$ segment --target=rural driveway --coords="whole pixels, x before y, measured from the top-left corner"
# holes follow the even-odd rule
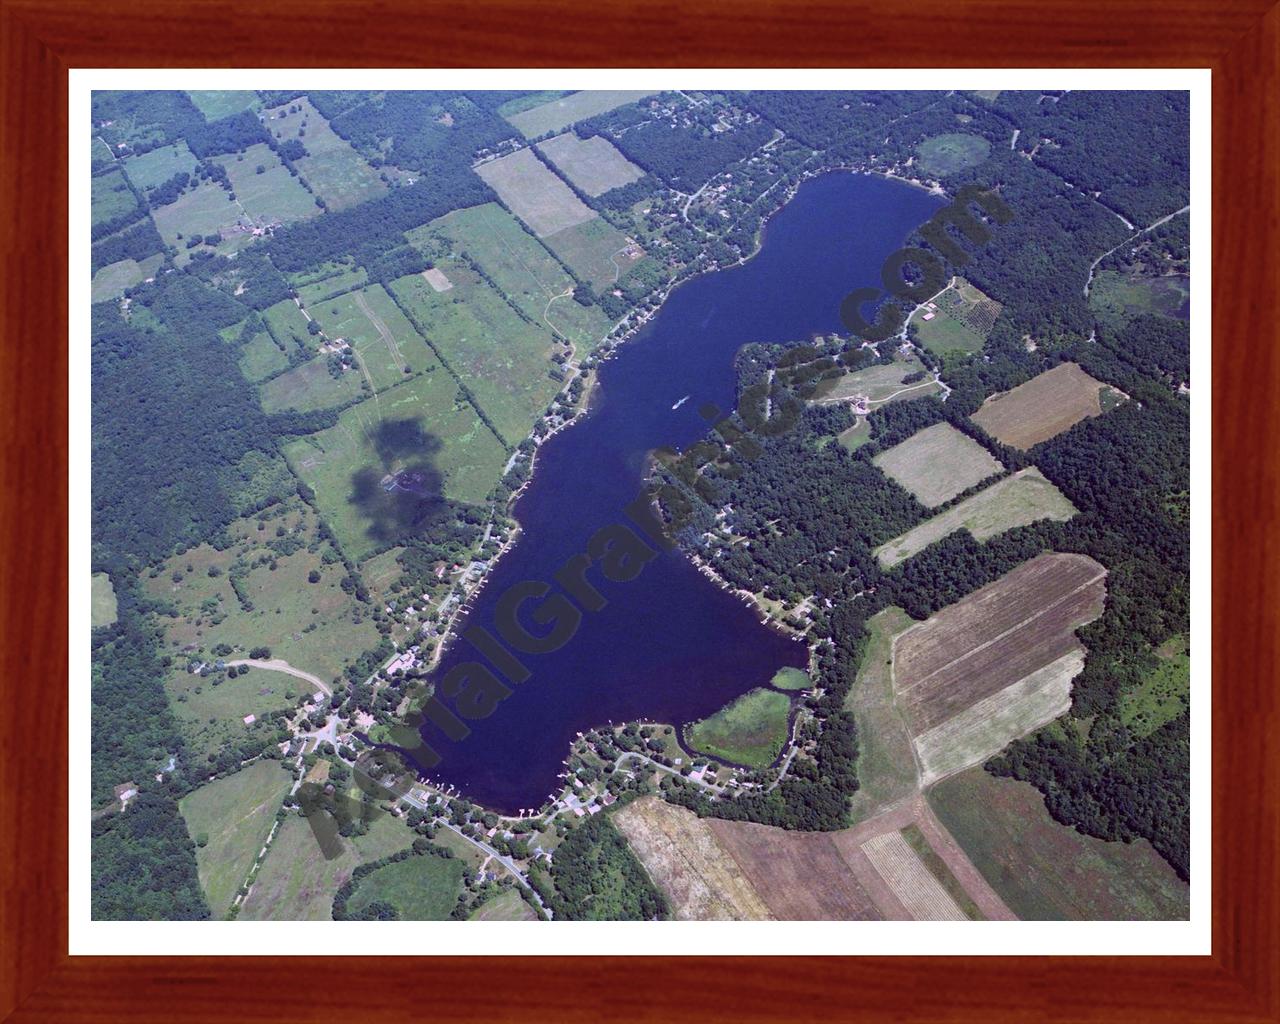
[[[332,697],[332,688],[315,675],[296,668],[283,659],[239,659],[226,662],[227,666],[247,666],[265,670],[285,673],[309,682],[327,695]]]

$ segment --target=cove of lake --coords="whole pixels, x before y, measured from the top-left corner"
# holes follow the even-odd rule
[[[683,449],[709,431],[697,409],[709,401],[728,411],[735,405],[734,354],[748,342],[803,342],[820,333],[844,332],[838,312],[843,296],[856,287],[879,287],[883,260],[941,205],[940,199],[914,187],[876,176],[835,172],[810,180],[768,223],[760,252],[743,265],[694,278],[673,291],[658,315],[601,367],[589,415],[539,448],[533,479],[514,507],[523,535],[493,568],[467,619],[494,632],[494,605],[506,589],[523,580],[554,583],[554,575],[601,527],[627,521],[623,510],[639,495],[647,452],[666,444]],[[500,813],[539,807],[557,786],[574,735],[595,726],[638,719],[683,725],[712,713],[749,689],[766,684],[781,666],[806,666],[807,647],[760,623],[760,613],[703,576],[679,551],[662,553],[629,582],[608,582],[594,569],[587,576],[609,603],[600,612],[587,613],[572,640],[550,655],[518,655],[532,675],[486,719],[469,721],[470,736],[452,744],[428,721],[422,736],[443,758],[427,776]],[[433,679],[464,661],[485,661],[468,642],[455,636]]]

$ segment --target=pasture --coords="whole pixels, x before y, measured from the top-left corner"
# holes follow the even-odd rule
[[[960,277],[931,304],[931,309],[915,311],[910,322],[921,344],[940,356],[955,354],[965,355],[981,350],[1002,308],[1000,304],[991,299],[970,283]],[[930,319],[924,318],[931,313]]]
[[[1009,742],[1064,712],[1069,703],[1070,681],[1080,669],[1083,650],[1073,631],[1101,615],[1105,591],[1105,569],[1084,555],[1051,553],[1040,555],[898,635],[893,643],[893,680],[896,704],[911,731],[926,783],[995,754]]]
[[[1186,920],[1189,912],[1189,888],[1144,839],[1129,844],[1095,839],[1054,821],[1046,809],[1041,794],[1029,783],[993,776],[978,766],[939,782],[928,793],[928,803],[983,876],[1019,918],[1026,920]]]
[[[921,142],[916,148],[916,165],[925,173],[934,177],[942,177],[977,166],[989,156],[991,144],[981,136],[958,133],[948,133],[932,137]]]
[[[657,886],[669,900],[675,920],[769,920],[772,914],[734,859],[720,845],[707,820],[654,796],[647,796],[634,801],[614,814],[612,820]]]
[[[199,880],[214,920],[224,918],[271,830],[276,814],[291,786],[292,777],[277,760],[260,760],[229,776],[210,782],[179,800],[179,809],[191,838],[197,843],[196,856]]]
[[[188,90],[187,95],[208,122],[219,120],[248,109],[256,110],[261,107],[261,102],[256,92],[251,90]]]
[[[886,364],[876,364],[854,372],[819,382],[810,401],[820,403],[849,402],[868,409],[896,400],[922,397],[939,392],[941,388],[926,371],[922,363],[914,356]]]
[[[378,174],[351,145],[334,132],[327,121],[304,96],[267,112],[266,129],[281,142],[300,138],[309,154],[293,163],[299,172],[330,210],[335,212],[382,195],[387,189]]]
[[[261,331],[242,346],[238,358],[239,366],[246,379],[252,383],[257,383],[286,369],[289,365],[287,356],[268,331]]]
[[[632,163],[603,136],[594,136],[584,140],[571,131],[542,142],[537,147],[573,185],[588,196],[596,197],[610,190],[640,179],[645,173]]]
[[[305,684],[286,676],[254,670],[234,680],[224,679],[219,686],[182,671],[189,656],[212,661],[212,648],[222,642],[242,653],[256,646],[268,646],[273,655],[327,680],[337,675],[346,661],[378,642],[378,632],[359,604],[338,585],[346,571],[328,544],[318,539],[318,521],[308,505],[295,498],[276,505],[255,516],[234,521],[226,530],[233,543],[223,552],[206,543],[164,561],[157,576],[143,575],[144,593],[174,605],[178,617],[165,620],[165,641],[177,651],[191,644],[196,649],[183,657],[174,678],[166,683],[176,711],[186,707],[194,719],[211,715],[238,725],[243,714],[283,707],[288,690],[306,693]],[[267,703],[239,710],[241,697],[255,703],[257,691],[265,686],[274,692],[262,695]],[[232,575],[252,608],[244,608],[232,584]],[[199,685],[204,691],[199,697],[190,692]],[[312,571],[320,576],[316,583],[309,582]]]
[[[712,757],[755,768],[765,768],[777,758],[787,738],[790,699],[785,695],[776,691],[760,688],[748,692],[711,716],[686,727],[684,735],[685,746]]]
[[[971,419],[990,435],[1004,444],[1023,450],[1056,436],[1086,418],[1101,415],[1103,411],[1101,396],[1105,389],[1113,399],[1120,394],[1089,375],[1076,363],[1064,362],[1012,389],[989,397]]]
[[[363,379],[359,369],[354,367],[339,372],[336,376],[329,371],[327,355],[319,355],[267,381],[259,387],[259,400],[264,412],[273,413],[288,410],[305,412],[345,405],[366,393],[362,390]]]
[[[968,920],[967,916],[947,890],[927,868],[899,831],[891,831],[867,839],[861,846],[863,853],[913,920],[946,921]]]
[[[320,211],[312,195],[305,190],[265,143],[256,143],[242,153],[219,157],[214,160],[226,169],[238,202],[258,226],[284,224],[318,215]]]
[[[162,253],[158,253],[139,262],[129,258],[100,268],[93,277],[91,287],[91,301],[95,303],[119,297],[128,289],[154,275],[162,264],[164,257]]]
[[[138,203],[122,171],[117,167],[106,173],[93,176],[91,180],[91,222],[94,226],[121,216],[135,209]]]
[[[1077,511],[1068,499],[1033,466],[1008,476],[879,547],[874,552],[884,568],[892,568],[957,530],[966,529],[976,540],[983,541],[1011,529],[1045,519],[1065,521],[1074,516]]]
[[[307,311],[331,340],[344,339],[352,348],[357,358],[360,372],[365,375],[374,391],[381,392],[403,382],[412,373],[443,372],[425,340],[420,336],[381,285],[377,284],[309,305]]]
[[[223,188],[207,180],[193,190],[186,192],[174,202],[152,210],[152,217],[159,233],[167,245],[175,247],[178,251],[177,262],[182,265],[189,261],[191,252],[185,243],[193,236],[227,235],[238,234],[238,238],[231,242],[226,239],[215,248],[221,254],[242,247],[253,237],[248,232],[236,231],[243,215],[241,209]]]
[[[123,161],[125,172],[132,183],[141,190],[152,189],[181,173],[194,173],[198,162],[183,140],[170,145],[166,145],[142,154],[125,157]]]
[[[507,457],[504,449],[443,369],[436,369],[342,411],[337,425],[284,445],[284,453],[295,473],[315,492],[317,505],[346,555],[357,562],[412,529],[420,529],[419,515],[436,495],[464,502],[481,503],[500,477]],[[380,481],[388,474],[403,470],[423,473],[418,493],[386,490]]]
[[[515,127],[527,138],[538,138],[550,133],[560,131],[575,123],[655,94],[651,91],[621,90],[591,90],[574,93],[519,112],[504,115],[507,121]]]
[[[106,572],[92,573],[90,598],[91,624],[93,628],[109,625],[115,622],[117,617],[117,599],[109,576]]]
[[[624,234],[604,219],[596,217],[545,237],[544,244],[567,266],[582,279],[599,289],[615,285],[643,260],[644,252],[640,246],[629,242]]]
[[[1003,471],[1003,467],[986,449],[944,421],[923,429],[902,442],[875,456],[872,461],[883,472],[908,491],[926,507],[936,507],[989,477]]]
[[[468,920],[477,921],[529,921],[537,919],[535,912],[521,896],[517,888],[510,888],[487,900],[469,916]]]
[[[475,172],[497,192],[507,206],[540,238],[594,218],[596,214],[579,199],[529,148],[475,166]]]
[[[347,902],[347,914],[355,919],[375,900],[384,902],[396,908],[401,920],[424,921],[448,920],[462,890],[463,864],[458,859],[426,854],[409,856],[403,860],[383,866],[362,878]]]
[[[402,819],[382,814],[370,822],[368,834],[342,839],[342,853],[331,861],[326,859],[307,820],[291,811],[280,829],[249,893],[242,904],[239,918],[246,920],[292,920],[331,921],[333,896],[350,877],[356,865],[382,858],[410,847],[414,836]]]
[[[453,212],[405,235],[416,245],[427,245],[433,236],[446,240],[455,252],[464,253],[479,266],[501,292],[529,319],[546,325],[558,337],[568,341],[581,354],[590,350],[604,337],[610,326],[607,318],[597,304],[586,308],[572,299],[574,281],[550,252],[513,217],[495,202]]]
[[[505,300],[464,262],[447,262],[441,267],[454,286],[440,293],[420,273],[399,278],[389,286],[428,335],[441,356],[467,385],[506,443],[514,446],[527,436],[561,385],[549,377],[555,345],[553,336],[544,327],[522,320]]]
[[[286,275],[294,287],[303,306],[312,306],[366,285],[368,281],[367,271],[360,266],[327,262],[302,272]]]

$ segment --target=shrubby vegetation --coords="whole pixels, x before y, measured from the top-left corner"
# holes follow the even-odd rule
[[[557,920],[644,920],[667,919],[670,913],[666,899],[654,886],[625,840],[604,814],[597,814],[586,819],[566,837],[556,850],[552,874],[555,891],[540,893],[547,899]]]

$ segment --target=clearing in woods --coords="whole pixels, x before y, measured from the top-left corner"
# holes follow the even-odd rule
[[[258,110],[261,106],[261,102],[256,92],[252,90],[188,90],[187,95],[208,122],[216,121],[248,109]]]
[[[1002,308],[1000,304],[989,298],[973,285],[962,278],[958,278],[926,308],[915,310],[910,321],[918,340],[932,351],[941,356],[954,352],[966,354],[978,351],[982,348]]]
[[[485,921],[520,921],[535,920],[538,916],[514,887],[505,890],[487,900],[469,916],[468,920]]]
[[[125,157],[123,163],[128,179],[140,190],[153,189],[181,173],[192,174],[196,169],[198,162],[185,143],[180,141],[173,144],[159,147],[144,154]]]
[[[921,142],[917,148],[917,166],[927,174],[940,177],[973,167],[985,160],[990,152],[990,144],[983,136],[957,133],[949,133],[931,137]]]
[[[647,796],[634,801],[615,814],[612,819],[660,890],[667,896],[676,920],[766,920],[771,918],[770,911],[733,859],[720,845],[707,820],[654,796]]]
[[[241,219],[245,219],[241,209],[223,188],[211,181],[204,181],[195,189],[183,193],[175,202],[152,209],[152,218],[159,233],[166,244],[177,249],[176,262],[181,266],[186,264],[195,250],[187,248],[187,241],[194,237],[226,236],[213,247],[215,252],[223,256],[244,247],[254,238],[251,232],[240,227]]]
[[[902,442],[874,457],[873,463],[927,507],[936,507],[989,477],[1003,471],[1003,467],[984,447],[943,421],[923,429]]]
[[[509,115],[505,118],[527,138],[537,138],[563,129],[577,122],[656,94],[651,91],[617,90],[593,90],[573,93],[569,95],[520,112]]]
[[[228,776],[208,783],[179,800],[179,810],[195,843],[199,879],[214,920],[225,916],[271,830],[276,814],[291,786],[292,777],[277,760],[260,760]]]
[[[434,252],[433,236],[475,262],[496,286],[529,320],[546,324],[551,331],[574,346],[580,356],[596,346],[609,330],[609,320],[598,305],[584,306],[573,300],[574,281],[548,249],[497,202],[455,211],[405,235],[409,241],[430,255]]]
[[[886,364],[878,364],[822,382],[817,386],[811,401],[819,403],[851,402],[867,411],[891,401],[922,397],[939,392],[942,388],[928,373],[915,355]]]
[[[1110,842],[1088,836],[1054,821],[1046,809],[1042,795],[1029,783],[991,776],[979,765],[938,783],[928,793],[928,803],[989,884],[1022,920],[1187,920],[1189,913],[1189,887],[1144,839],[1130,843]]]
[[[313,197],[288,170],[267,144],[258,142],[242,153],[218,157],[214,161],[224,167],[230,180],[238,203],[257,225],[277,225],[312,217],[322,213]]]
[[[912,733],[925,784],[994,755],[1011,740],[1032,731],[1067,709],[1071,680],[1082,664],[1083,649],[1073,632],[1102,613],[1106,570],[1085,555],[1053,553],[1040,555],[898,635],[893,642],[893,678],[896,703]]]
[[[123,173],[118,167],[113,167],[109,172],[93,176],[91,190],[91,221],[94,226],[117,218],[134,210],[139,205]]]
[[[538,149],[581,191],[591,197],[596,197],[612,189],[640,179],[645,172],[633,164],[605,138],[597,135],[584,140],[571,131],[538,144]]]
[[[429,854],[412,854],[402,860],[385,865],[366,875],[359,881],[347,902],[348,917],[358,919],[373,901],[380,901],[395,907],[401,920],[448,920],[461,892],[464,867],[460,859]]]
[[[128,289],[154,275],[163,263],[164,254],[158,253],[139,262],[129,258],[100,268],[93,278],[91,288],[91,301],[95,303],[119,297]]]
[[[539,237],[545,237],[596,217],[596,213],[584,204],[537,156],[532,149],[526,148],[511,154],[476,166],[475,171],[502,199],[507,206]]]
[[[268,112],[265,126],[276,139],[283,141],[298,139],[303,142],[308,155],[294,161],[294,166],[331,211],[335,212],[382,195],[387,189],[378,174],[350,144],[335,133],[326,120],[304,95]]]
[[[556,366],[552,359],[557,347],[554,337],[541,321],[529,322],[519,316],[506,300],[463,261],[444,261],[440,267],[453,285],[448,291],[438,291],[418,274],[401,277],[390,284],[391,291],[409,312],[450,367],[467,383],[468,388],[507,444],[516,445],[527,436],[561,386],[550,374]]]
[[[884,568],[891,568],[959,529],[966,529],[976,540],[983,541],[1011,529],[1045,519],[1065,521],[1074,516],[1077,511],[1068,499],[1033,466],[1006,477],[876,549],[875,554]]]
[[[982,429],[1002,443],[1024,451],[1059,434],[1086,418],[1103,414],[1102,392],[1108,392],[1108,404],[1126,396],[1090,376],[1076,363],[1064,362],[1009,391],[992,395],[971,418]]]
[[[109,575],[104,572],[91,574],[91,626],[95,628],[112,624],[117,619],[117,601]]]

